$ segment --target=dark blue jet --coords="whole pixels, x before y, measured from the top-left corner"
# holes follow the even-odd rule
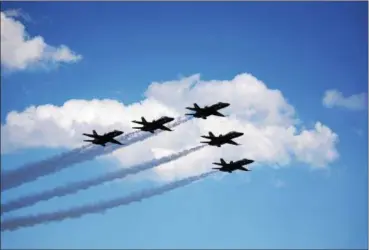
[[[214,163],[212,164],[222,166],[219,168],[212,168],[224,172],[226,172],[231,173],[236,170],[248,171],[252,171],[242,166],[247,165],[253,163],[254,161],[245,158],[235,162],[231,161],[228,163],[225,162],[223,158],[221,158],[220,161],[220,163]]]
[[[132,128],[138,129],[152,133],[154,133],[155,130],[159,129],[168,131],[172,131],[171,129],[163,125],[174,120],[174,118],[165,116],[164,116],[160,118],[151,122],[145,121],[147,120],[143,117],[141,117],[141,120],[143,121],[133,121],[131,122],[136,123],[142,125],[142,127],[134,127]]]
[[[221,147],[223,144],[240,145],[232,140],[233,139],[242,136],[244,133],[233,131],[230,132],[224,135],[220,134],[219,136],[215,136],[212,132],[209,132],[209,136],[200,136],[203,138],[211,140],[209,141],[203,141],[200,143],[206,143],[212,146],[214,146]]]
[[[191,114],[189,113],[185,115],[190,115],[197,118],[207,119],[207,117],[212,115],[217,116],[223,117],[225,116],[217,111],[219,110],[229,106],[231,104],[227,103],[219,102],[215,104],[210,106],[206,106],[203,108],[199,107],[196,103],[194,103],[194,107],[186,107],[186,109],[196,112]]]
[[[83,135],[94,138],[92,139],[94,140],[83,140],[86,142],[90,142],[94,144],[100,145],[105,147],[106,143],[110,142],[111,143],[122,145],[124,145],[123,144],[116,140],[114,138],[124,133],[124,132],[117,130],[115,130],[111,132],[106,133],[102,135],[98,135],[96,131],[94,130],[93,129],[93,134],[88,134],[84,133]]]

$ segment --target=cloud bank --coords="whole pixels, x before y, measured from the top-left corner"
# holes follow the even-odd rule
[[[355,94],[347,97],[344,97],[342,93],[336,90],[327,90],[324,95],[323,100],[323,105],[328,108],[338,107],[345,108],[351,110],[363,110],[367,108],[368,101],[366,93]]]
[[[180,116],[187,112],[184,108],[196,102],[201,106],[210,105],[219,101],[228,102],[232,105],[221,111],[229,117],[210,117],[206,120],[194,119],[175,128],[174,132],[163,132],[161,135],[109,154],[123,167],[138,163],[198,145],[201,140],[200,136],[212,131],[216,135],[234,130],[244,132],[243,136],[236,139],[242,146],[225,145],[221,148],[207,147],[180,160],[155,168],[153,179],[172,180],[204,172],[211,168],[211,162],[222,157],[228,160],[237,160],[243,157],[254,159],[253,166],[263,165],[278,166],[290,165],[293,161],[308,164],[312,167],[324,168],[339,157],[336,147],[338,135],[318,120],[312,128],[302,129],[302,123],[297,118],[294,107],[288,103],[280,90],[268,89],[267,85],[250,74],[242,73],[229,80],[215,80],[203,81],[198,74],[178,80],[151,83],[145,93],[145,100],[128,105],[114,100],[68,100],[61,107],[50,104],[30,107],[21,112],[13,111],[7,115],[6,123],[2,124],[1,135],[2,153],[18,149],[36,147],[60,147],[71,148],[80,146],[83,139],[82,133],[89,132],[93,129],[100,133],[115,129],[122,129],[127,133],[133,130],[131,121],[138,119],[142,116],[149,120],[165,115]]]
[[[40,67],[47,67],[53,65],[57,65],[61,63],[74,63],[81,60],[82,56],[74,52],[65,45],[61,45],[57,47],[47,44],[42,36],[36,36],[32,37],[28,34],[24,25],[18,20],[15,19],[21,17],[24,19],[29,20],[29,16],[19,10],[8,10],[1,13],[1,65],[6,69],[12,71],[17,71]]]

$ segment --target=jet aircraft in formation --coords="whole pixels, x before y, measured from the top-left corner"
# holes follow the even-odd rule
[[[238,132],[236,131],[232,131],[224,135],[220,134],[219,136],[215,136],[212,132],[209,132],[209,136],[200,136],[203,138],[211,140],[209,141],[203,141],[200,143],[206,143],[210,145],[220,147],[224,144],[241,145],[231,140],[233,139],[241,136],[245,133]]]
[[[224,117],[224,115],[217,111],[219,110],[229,106],[231,104],[227,103],[219,102],[215,104],[210,106],[206,106],[203,108],[199,107],[196,103],[194,103],[194,107],[186,107],[186,109],[196,112],[191,114],[189,113],[185,115],[191,115],[194,117],[198,118],[207,119],[207,117],[212,115],[217,116]]]
[[[114,138],[124,133],[124,132],[117,130],[112,131],[99,136],[95,130],[93,130],[93,134],[89,134],[83,133],[83,135],[94,138],[91,140],[83,140],[86,142],[90,142],[94,144],[100,145],[105,147],[106,143],[110,142],[111,143],[122,145],[124,145],[123,144],[116,140]]]
[[[174,118],[165,116],[164,116],[160,118],[151,122],[145,121],[147,120],[143,117],[141,117],[141,120],[143,121],[133,121],[131,122],[136,123],[142,125],[142,127],[134,127],[132,128],[138,129],[152,133],[153,133],[158,129],[169,131],[173,131],[171,129],[163,125],[174,120]]]
[[[185,114],[198,118],[207,119],[207,117],[212,115],[224,117],[224,115],[218,112],[219,110],[229,106],[231,104],[222,102],[215,103],[216,104],[202,108],[195,103],[193,108],[191,107],[187,107],[185,108],[195,112],[191,114]],[[141,117],[141,121],[131,121],[134,123],[142,125],[142,127],[133,127],[133,128],[152,133],[159,129],[161,130],[172,131],[172,130],[164,125],[174,120],[174,118],[166,116],[162,116],[164,117],[149,122],[143,117]],[[220,147],[225,144],[240,145],[232,140],[233,139],[241,136],[245,133],[234,131],[232,131],[224,135],[215,136],[211,131],[208,136],[200,136],[203,138],[211,140],[209,141],[203,141],[200,143],[207,143],[208,145]],[[123,144],[116,140],[114,138],[124,133],[124,132],[117,130],[112,131],[108,133],[102,135],[98,135],[94,129],[92,134],[83,134],[83,135],[94,138],[91,140],[84,140],[84,141],[103,146],[105,146],[108,142],[116,144],[123,145]],[[242,166],[255,162],[253,160],[245,159],[233,162],[226,163],[222,157],[219,163],[212,163],[222,167],[212,168],[223,172],[227,172],[231,173],[236,170],[252,171]]]
[[[255,162],[252,160],[250,160],[245,158],[235,162],[231,161],[228,163],[227,164],[223,158],[221,158],[220,161],[220,163],[213,163],[214,165],[218,165],[222,167],[218,168],[220,167],[212,168],[224,172],[226,172],[231,173],[236,170],[248,171],[252,171],[242,166]]]

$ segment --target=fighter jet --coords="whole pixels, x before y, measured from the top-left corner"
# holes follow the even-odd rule
[[[141,117],[141,120],[143,121],[133,121],[131,122],[143,125],[142,127],[134,127],[132,128],[138,129],[152,133],[154,133],[155,130],[159,129],[168,131],[172,131],[171,129],[163,125],[174,120],[174,118],[165,116],[164,116],[160,118],[151,122],[145,121],[147,120],[143,117]]]
[[[219,136],[215,136],[212,132],[209,132],[209,136],[202,136],[200,137],[208,139],[211,141],[203,141],[200,143],[206,143],[212,146],[215,146],[220,147],[224,144],[241,145],[231,140],[233,139],[242,136],[244,133],[233,131],[230,132],[224,135],[220,134]]]
[[[125,133],[124,132],[117,130],[115,130],[111,132],[106,133],[102,135],[98,135],[96,131],[94,130],[93,129],[93,134],[89,134],[83,133],[83,135],[94,138],[91,140],[83,140],[86,142],[90,142],[94,144],[100,145],[105,147],[106,143],[110,142],[111,143],[122,145],[124,145],[123,144],[113,138]]]
[[[196,112],[191,114],[189,113],[185,115],[191,115],[194,117],[198,118],[207,119],[207,117],[212,115],[217,116],[223,117],[225,116],[217,111],[219,110],[229,106],[231,104],[227,103],[219,102],[215,104],[210,106],[206,106],[203,108],[199,107],[196,103],[194,103],[194,107],[186,107],[186,109]]]
[[[252,171],[242,166],[245,165],[250,164],[254,162],[255,161],[251,160],[245,158],[235,162],[231,161],[228,163],[225,162],[223,158],[221,158],[220,161],[220,163],[214,163],[212,164],[222,166],[219,168],[213,168],[211,169],[216,169],[220,171],[225,172],[231,173],[236,170],[248,171]]]

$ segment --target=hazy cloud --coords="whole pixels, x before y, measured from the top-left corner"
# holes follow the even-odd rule
[[[323,98],[323,105],[328,108],[338,107],[345,108],[351,110],[363,110],[367,108],[368,101],[366,93],[355,94],[350,96],[346,97],[340,92],[336,90],[327,90]]]

